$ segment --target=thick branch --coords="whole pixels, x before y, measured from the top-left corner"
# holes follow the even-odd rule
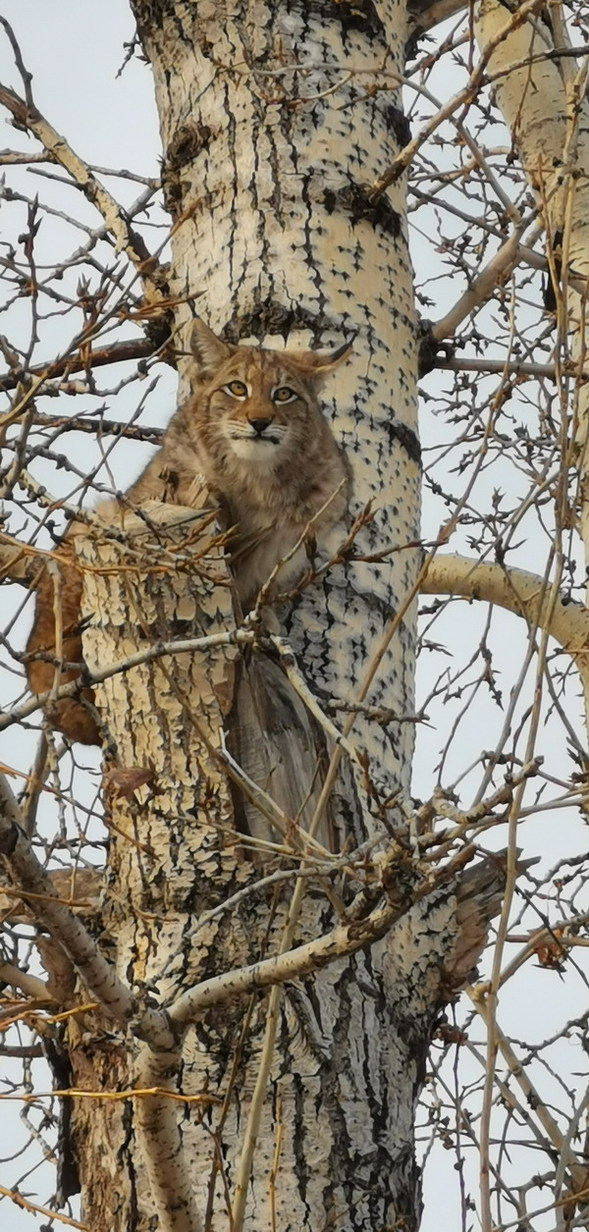
[[[408,865],[406,854],[393,842],[379,861],[377,868],[381,882],[383,897],[370,913],[361,918],[354,918],[354,903],[348,911],[349,918],[322,936],[260,961],[206,980],[181,996],[169,1009],[170,1018],[176,1026],[185,1029],[211,1007],[225,1004],[239,997],[316,972],[332,961],[353,954],[380,939],[415,905],[433,893],[439,886],[452,880],[465,862],[474,855],[474,848],[461,849],[435,876],[420,879],[414,875],[414,865]],[[361,891],[356,902],[362,903],[365,895]]]
[[[21,370],[4,375],[0,379],[0,390],[5,392],[15,388],[23,383],[23,379],[36,379],[49,380],[57,376],[72,374],[92,368],[151,357],[155,350],[153,342],[147,338],[141,337],[94,350],[86,348],[83,355],[79,352],[65,355],[50,363],[30,367],[24,375]]]
[[[139,1089],[156,1093],[146,1094],[137,1099],[136,1118],[150,1183],[151,1194],[157,1210],[159,1232],[200,1232],[202,1224],[195,1197],[193,1172],[183,1142],[177,1105],[165,1092],[176,1093],[177,1062],[155,1053],[146,1046],[142,1049],[136,1070],[136,1085]]]
[[[529,626],[540,628],[555,638],[574,659],[585,684],[589,684],[589,609],[573,601],[567,602],[552,593],[551,584],[539,576],[517,568],[507,568],[495,563],[481,563],[459,555],[449,554],[432,557],[421,587],[423,594],[445,594],[480,600],[498,605],[522,617]]]
[[[443,21],[467,7],[465,0],[409,0],[408,9],[409,19],[413,27],[419,34],[424,33]]]
[[[18,545],[8,537],[3,536],[0,531],[0,581],[6,579],[13,582],[17,582],[28,588],[33,584],[40,571],[39,554],[24,545]]]

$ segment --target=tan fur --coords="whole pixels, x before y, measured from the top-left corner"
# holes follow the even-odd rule
[[[318,352],[281,352],[224,344],[199,320],[194,325],[192,344],[199,371],[193,394],[171,420],[160,449],[127,494],[126,504],[139,506],[151,498],[200,509],[213,495],[219,502],[226,526],[236,528],[231,545],[231,563],[243,611],[248,611],[272,571],[291,550],[314,518],[310,533],[320,549],[330,550],[330,533],[344,515],[349,495],[349,467],[318,407],[317,390],[322,378],[350,354],[347,346],[329,356]],[[82,581],[67,540],[84,529],[77,523],[70,530],[59,552],[67,557],[61,569],[61,591],[64,661],[83,663],[79,624]],[[35,620],[26,651],[55,653],[54,590],[51,574],[45,570],[38,583]],[[97,744],[99,734],[89,709],[70,699],[56,704],[50,718],[70,739]],[[309,563],[304,546],[279,570],[271,591],[273,595],[295,585]],[[56,667],[40,660],[27,664],[27,678],[32,692],[41,693],[53,687]],[[62,683],[76,678],[79,672],[73,669],[59,677]],[[98,509],[104,514],[116,509],[114,502],[106,502]],[[80,696],[91,703],[92,691],[86,688]]]

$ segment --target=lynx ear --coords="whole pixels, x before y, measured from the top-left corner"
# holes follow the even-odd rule
[[[314,351],[288,352],[288,360],[305,375],[319,381],[348,359],[354,346],[351,342],[346,342],[334,351],[328,352]]]
[[[191,337],[191,346],[192,352],[199,366],[201,376],[206,377],[212,376],[220,367],[234,352],[235,348],[225,343],[215,335],[211,329],[199,318],[195,318],[192,328]]]

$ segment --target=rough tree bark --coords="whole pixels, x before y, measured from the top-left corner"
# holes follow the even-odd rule
[[[293,604],[284,628],[311,687],[321,701],[354,697],[374,665],[367,700],[403,717],[412,713],[413,584],[416,573],[419,473],[415,417],[416,335],[405,227],[403,182],[377,197],[372,192],[406,134],[394,93],[367,91],[362,69],[401,71],[406,22],[402,3],[382,7],[247,4],[225,13],[215,4],[134,3],[141,43],[152,64],[164,149],[164,192],[174,220],[171,294],[189,300],[230,340],[253,338],[271,345],[330,341],[355,334],[355,362],[326,401],[354,468],[354,512],[374,501],[374,517],[360,539],[363,549],[393,541],[401,549],[377,565],[341,563]],[[85,1221],[99,1229],[116,1227],[148,1228],[156,1206],[161,1227],[190,1227],[189,1198],[172,1201],[177,1170],[185,1170],[206,1227],[291,1228],[417,1226],[419,1202],[413,1147],[413,1110],[429,1035],[441,999],[442,965],[457,930],[452,887],[442,887],[433,905],[399,936],[286,988],[281,997],[259,998],[207,1014],[185,1040],[180,1071],[144,1052],[137,1075],[142,1083],[209,1097],[204,1107],[180,1104],[181,1137],[157,1139],[171,1101],[135,1102],[121,1115],[73,1110],[75,1153],[99,1168],[83,1165]],[[144,786],[144,804],[114,799],[105,925],[114,938],[118,972],[167,1004],[197,980],[275,952],[291,942],[283,933],[290,894],[270,889],[197,929],[198,919],[273,864],[235,843],[226,768],[214,758],[230,700],[235,660],[224,648],[214,669],[201,658],[169,660],[112,678],[99,700],[123,767],[154,765],[157,795]],[[122,574],[89,574],[87,609],[109,613],[109,625],[86,639],[88,668],[126,656],[146,638],[180,628],[190,636],[232,627],[227,588],[196,596],[189,572],[181,574],[185,594],[153,575]],[[372,724],[359,715],[350,738],[368,757],[367,772],[340,774],[333,805],[340,846],[359,844],[399,818],[389,805],[409,787],[412,723]],[[113,1064],[123,1086],[134,1080],[110,1034],[106,1054],[96,1041],[73,1052],[75,1085],[112,1086]],[[289,934],[299,941],[324,932],[336,919],[334,893],[313,880]],[[148,1186],[137,1163],[136,1133],[148,1164]],[[182,390],[191,378],[186,358],[180,362]],[[292,818],[292,800],[275,802]],[[179,338],[189,313],[178,312]],[[311,778],[318,767],[311,747]]]
[[[354,515],[373,504],[346,557],[318,578],[282,613],[283,631],[298,666],[288,679],[272,646],[235,620],[222,546],[183,510],[178,523],[154,507],[136,523],[126,518],[124,541],[110,532],[80,542],[86,612],[96,614],[84,646],[88,669],[98,677],[97,703],[111,736],[104,779],[111,841],[101,921],[101,946],[135,996],[115,1013],[74,1019],[67,1041],[73,1086],[95,1092],[144,1091],[123,1101],[72,1101],[71,1143],[82,1181],[84,1222],[96,1232],[300,1229],[415,1229],[421,1202],[413,1141],[414,1108],[433,1025],[449,988],[465,979],[482,944],[496,879],[425,881],[412,864],[407,802],[412,748],[414,602],[418,576],[419,452],[416,428],[417,333],[407,249],[403,176],[381,186],[407,135],[392,83],[402,74],[407,17],[403,3],[243,3],[227,11],[207,0],[133,0],[140,40],[153,69],[162,132],[164,193],[173,221],[170,291],[180,306],[176,322],[182,397],[191,382],[186,333],[192,304],[228,339],[308,345],[354,336],[355,361],[327,391],[325,405],[354,468]],[[263,992],[260,972],[218,1000],[189,1001],[194,984],[292,950],[334,929],[342,917],[347,932],[335,961],[320,956],[280,991]],[[388,882],[377,862],[349,873],[343,853],[366,843],[367,858],[393,833],[397,846]],[[400,920],[384,938],[376,927],[368,947],[361,927],[385,886]],[[238,827],[242,816],[255,833],[255,811],[271,826],[276,846],[251,844]],[[334,737],[338,704],[360,703],[345,746]],[[287,872],[302,859],[304,894],[277,878],[241,894],[267,874]],[[338,878],[321,823],[328,795]],[[289,757],[288,770],[265,795],[268,767]],[[364,701],[398,717],[377,723],[361,710]],[[105,675],[103,666],[138,658],[124,673]],[[377,562],[356,559],[384,546],[396,548]],[[231,760],[236,747],[246,757],[247,782]],[[365,896],[351,919],[344,910],[359,889]],[[310,718],[305,707],[306,688],[318,699]],[[262,771],[254,750],[266,747]]]

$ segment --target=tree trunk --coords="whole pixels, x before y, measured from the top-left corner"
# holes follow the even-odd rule
[[[355,701],[391,710],[400,720],[377,723],[359,710],[349,739],[361,755],[356,767],[343,755],[329,803],[339,846],[353,848],[399,824],[398,803],[408,792],[412,745],[415,548],[418,526],[419,454],[415,425],[416,335],[401,180],[384,196],[371,193],[405,138],[405,124],[390,86],[402,69],[405,23],[404,4],[252,3],[225,12],[218,4],[134,0],[140,39],[153,68],[164,150],[164,191],[174,221],[172,291],[184,304],[178,311],[179,338],[186,339],[190,303],[231,341],[253,338],[267,345],[322,343],[354,335],[355,365],[340,373],[324,402],[354,470],[353,514],[373,501],[372,518],[355,539],[357,554],[394,547],[379,563],[345,560],[308,588],[283,615],[283,628],[307,685],[322,704]],[[353,1229],[416,1228],[421,1204],[413,1141],[413,1116],[431,1030],[443,993],[442,969],[457,931],[452,888],[444,887],[382,942],[268,995],[262,993],[207,1012],[180,1042],[181,1064],[143,1049],[133,1070],[123,1061],[125,1040],[89,1030],[71,1041],[75,1085],[91,1089],[150,1088],[149,1097],[73,1107],[73,1142],[83,1182],[83,1221],[95,1231],[163,1229]],[[204,581],[184,528],[163,530],[136,527],[126,549],[109,537],[101,547],[86,537],[79,550],[103,571],[88,571],[84,606],[103,618],[85,638],[84,656],[91,672],[166,640],[221,636],[216,649],[191,650],[137,665],[97,689],[97,702],[111,729],[116,750],[107,780],[111,834],[104,923],[119,973],[150,1001],[167,1007],[197,982],[327,932],[359,881],[322,876],[312,839],[298,838],[294,815],[304,809],[311,783],[317,824],[325,762],[335,750],[326,726],[309,719],[276,662],[228,641],[234,622],[223,555],[211,542]],[[316,860],[302,900],[293,906],[292,882],[273,882],[221,909],[228,898],[279,868],[285,845],[276,822],[277,851],[252,849],[235,828],[233,803],[250,824],[255,800],[244,803],[220,732],[226,726],[228,747],[241,749],[250,777],[256,775],[256,746],[266,741],[272,761],[294,743],[293,766],[308,761],[295,792],[292,767],[272,789],[275,807],[294,835],[290,850]],[[285,741],[250,703],[269,681],[281,685],[268,704],[287,716]],[[191,379],[187,345],[179,363],[183,394]],[[384,64],[386,90],[367,87]]]

